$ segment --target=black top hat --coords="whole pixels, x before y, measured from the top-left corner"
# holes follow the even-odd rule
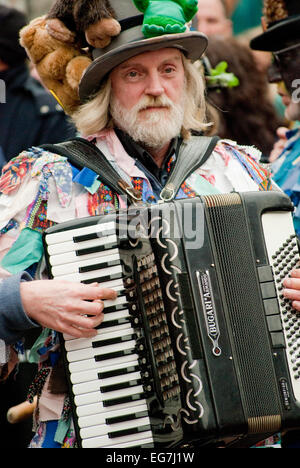
[[[102,81],[107,74],[123,62],[141,53],[171,47],[179,49],[190,59],[194,61],[200,58],[203,54],[207,46],[208,41],[206,36],[200,32],[192,31],[170,34],[164,34],[154,37],[146,38],[142,31],[144,16],[135,6],[132,0],[110,0],[110,4],[115,12],[116,18],[119,22],[121,26],[121,33],[113,39],[107,48],[93,50],[93,62],[87,69],[82,78],[79,88],[79,94],[82,102],[88,100],[100,87]],[[174,4],[179,6],[179,2],[174,1]]]
[[[264,11],[267,29],[264,33],[253,39],[250,43],[251,49],[258,50],[275,52],[284,48],[293,43],[300,43],[300,0],[265,0],[264,5]]]

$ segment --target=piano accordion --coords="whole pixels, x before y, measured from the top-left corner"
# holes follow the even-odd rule
[[[62,340],[78,441],[80,448],[177,447],[205,447],[211,444],[246,447],[277,432],[300,426],[300,317],[282,293],[282,281],[297,264],[299,255],[292,217],[293,206],[288,197],[279,192],[253,192],[206,196],[148,206],[143,205],[109,214],[70,221],[50,228],[43,234],[48,270],[51,278],[87,283],[98,282],[119,292],[117,300],[105,302],[105,317],[96,337],[91,339],[76,339],[65,336]]]

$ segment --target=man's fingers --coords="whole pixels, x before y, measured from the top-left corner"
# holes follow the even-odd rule
[[[289,130],[288,128],[284,127],[279,127],[276,131],[276,133],[278,137],[283,139],[287,139],[286,135]]]
[[[293,278],[300,278],[300,269],[298,268],[295,269],[291,271],[293,272],[290,273],[290,277]]]
[[[295,299],[299,297],[300,300],[300,276],[298,276],[298,273],[292,273],[294,274],[290,276],[292,277],[286,278],[283,282],[284,290],[284,294],[287,298],[291,295],[296,296]]]
[[[76,310],[74,307],[74,311],[75,311],[77,315],[81,315],[98,316],[103,313],[104,307],[104,303],[101,299],[97,299],[93,301],[88,301],[84,300],[79,302]]]
[[[117,293],[114,290],[106,288],[102,288],[101,285],[92,283],[94,284],[90,285],[85,285],[81,284],[81,287],[77,289],[78,293],[78,294],[81,299],[89,300],[106,299],[114,299],[117,297]]]
[[[300,311],[300,269],[295,269],[290,273],[290,277],[285,279],[284,278],[283,284],[284,288],[283,293],[286,298],[292,301],[292,307],[298,311]]]
[[[98,316],[91,316],[73,315],[67,314],[61,319],[57,325],[57,330],[63,333],[77,338],[84,337],[94,337],[97,333],[96,327],[99,327],[103,321],[104,317],[103,312]]]
[[[284,297],[285,297],[291,300],[296,301],[300,301],[300,292],[299,290],[291,289],[284,289],[283,293]]]
[[[292,306],[295,310],[300,311],[300,301],[292,301]]]
[[[87,330],[96,328],[97,327],[102,323],[104,318],[104,314],[102,313],[98,316],[91,316],[87,317],[82,315],[74,316],[71,322],[72,326],[74,326],[78,328],[87,329]]]

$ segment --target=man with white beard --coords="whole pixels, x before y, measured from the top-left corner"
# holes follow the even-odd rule
[[[43,255],[41,236],[46,228],[62,221],[109,213],[124,206],[124,200],[117,191],[102,182],[100,174],[73,166],[66,158],[42,148],[32,148],[25,151],[6,168],[0,182],[0,223],[1,235],[0,253],[1,275],[5,279],[0,285],[0,338],[12,345],[21,335],[22,325],[14,329],[11,325],[15,315],[23,319],[23,327],[43,326],[43,332],[34,349],[36,356],[41,356],[40,369],[31,394],[38,393],[39,399],[36,424],[37,431],[29,447],[40,448],[76,447],[76,439],[67,397],[67,390],[64,378],[59,370],[61,366],[58,331],[79,338],[97,335],[95,328],[103,322],[105,310],[103,300],[115,298],[115,291],[104,289],[99,284],[87,285],[45,279],[41,270]],[[184,149],[193,145],[193,153],[199,161],[203,154],[203,137],[197,136],[207,130],[204,80],[192,63],[201,57],[207,45],[207,38],[199,32],[189,31],[144,38],[141,29],[143,17],[130,0],[110,0],[122,27],[121,33],[104,49],[93,50],[94,60],[83,76],[79,88],[82,104],[73,119],[82,137],[96,150],[100,150],[126,183],[130,193],[139,194],[139,199],[145,203],[155,203],[160,200],[167,181]],[[259,164],[260,154],[256,149],[241,147],[235,142],[210,140],[205,149],[206,161],[180,183],[177,198],[183,198],[235,191],[262,191],[272,189],[272,183],[267,172]],[[10,308],[6,307],[6,281],[10,281]],[[11,303],[15,293],[17,299],[14,309]],[[296,301],[294,306],[300,308],[300,303]],[[21,283],[14,282],[16,277]],[[104,180],[107,174],[103,171]]]

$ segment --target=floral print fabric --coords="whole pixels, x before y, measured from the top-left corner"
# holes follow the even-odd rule
[[[0,218],[0,262],[3,257],[7,235],[16,241],[23,229],[28,228],[41,234],[58,220],[65,221],[72,218],[102,214],[118,209],[121,205],[121,200],[107,187],[101,183],[101,176],[89,174],[75,170],[64,157],[36,148],[32,148],[7,164],[0,180],[0,190],[3,194],[0,198],[0,204],[6,207],[3,219]],[[231,142],[220,142],[208,162],[194,175],[183,184],[178,197],[192,197],[198,194],[193,188],[194,179],[204,179],[220,192],[228,192],[232,190],[268,190],[271,186],[269,174],[259,166],[257,159],[251,156],[251,150],[241,149]],[[57,335],[54,331],[46,331],[34,349],[36,361],[39,361],[39,375],[30,390],[30,399],[36,394],[41,394],[48,371],[58,359],[59,351]],[[61,408],[57,406],[57,421],[37,421],[38,429],[30,447],[46,447],[59,442],[54,442],[58,422],[62,415]],[[131,157],[122,151],[122,163],[125,168],[130,168],[129,176],[134,187],[141,191],[144,202],[154,202],[155,198],[148,180],[135,169]],[[59,443],[62,448],[70,448],[76,446],[74,434],[70,425],[64,441]],[[100,137],[107,138],[109,148],[121,148],[112,129]],[[114,154],[115,162],[119,165],[118,154]],[[19,209],[12,210],[16,203]],[[19,206],[18,200],[24,201]]]

